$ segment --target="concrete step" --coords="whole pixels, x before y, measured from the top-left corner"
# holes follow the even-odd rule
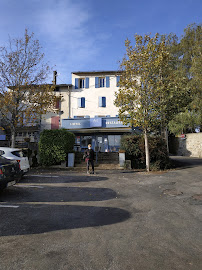
[[[110,169],[121,169],[119,165],[120,164],[95,164],[95,170],[98,169],[104,169],[102,170],[107,169],[105,170]],[[80,170],[78,169],[85,170],[86,170],[86,164],[80,164],[78,167],[77,165],[73,168]],[[90,167],[91,169],[91,166]]]

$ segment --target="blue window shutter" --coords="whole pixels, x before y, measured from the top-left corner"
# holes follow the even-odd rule
[[[83,96],[81,99],[81,107],[84,108],[85,108],[85,98]]]
[[[120,76],[117,76],[116,79],[116,86],[119,87]]]
[[[85,88],[89,88],[89,79],[90,78],[86,77],[85,82]]]
[[[75,78],[75,89],[79,89],[78,88],[79,81],[78,78]]]
[[[101,107],[102,107],[102,97],[99,97],[98,104],[99,102],[98,106]]]
[[[106,76],[106,87],[110,87],[110,80],[109,76]]]
[[[97,77],[95,77],[95,88],[99,88],[99,78]]]
[[[102,97],[102,107],[106,107],[106,97]]]
[[[81,102],[81,98],[78,98],[78,108],[81,108],[81,104],[82,106]]]
[[[106,97],[99,97],[99,101],[98,99],[99,103],[99,107],[106,107]]]

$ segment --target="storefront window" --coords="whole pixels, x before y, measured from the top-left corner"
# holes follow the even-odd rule
[[[81,136],[81,148],[87,148],[88,146],[88,144],[92,144],[92,136]]]
[[[119,150],[120,146],[121,135],[108,135],[109,149],[110,152],[115,152]]]

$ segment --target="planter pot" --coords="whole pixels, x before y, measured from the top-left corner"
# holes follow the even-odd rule
[[[62,169],[63,168],[66,167],[66,161],[62,161],[61,164]]]
[[[75,155],[75,153],[68,153],[68,167],[74,167]]]
[[[124,167],[125,161],[125,153],[119,153],[119,163],[120,167]]]

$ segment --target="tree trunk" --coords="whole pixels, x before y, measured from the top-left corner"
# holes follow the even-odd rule
[[[168,137],[168,128],[166,127],[162,127],[161,130],[161,134],[162,138],[164,138],[166,143],[167,151],[168,155],[169,154],[169,150]]]
[[[147,131],[145,128],[144,132],[145,142],[145,148],[146,162],[146,169],[148,173],[150,170],[150,160],[149,149],[148,138]]]
[[[15,146],[15,142],[16,136],[15,135],[15,131],[13,128],[11,131],[11,147],[14,148]]]
[[[169,154],[169,150],[168,137],[168,129],[169,128],[165,127],[165,137],[167,149],[168,154]]]

